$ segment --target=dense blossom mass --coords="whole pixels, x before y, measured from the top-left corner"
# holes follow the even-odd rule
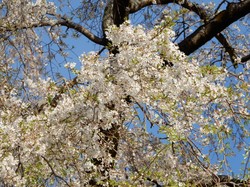
[[[107,47],[110,52],[101,57],[98,52],[83,53],[79,58],[81,66],[77,67],[75,62],[68,62],[64,67],[76,77],[72,80],[65,80],[61,86],[52,78],[42,76],[38,70],[42,63],[48,63],[49,58],[43,58],[42,47],[38,44],[39,38],[30,25],[37,26],[38,22],[48,21],[44,14],[54,14],[56,10],[53,4],[42,1],[25,5],[27,12],[37,12],[35,19],[33,14],[27,14],[21,25],[31,37],[24,37],[22,32],[16,32],[13,41],[24,58],[13,49],[0,44],[0,81],[2,85],[0,89],[0,180],[9,185],[20,186],[58,185],[63,186],[86,186],[90,185],[115,186],[146,186],[155,185],[184,186],[195,181],[206,182],[220,171],[224,158],[212,165],[210,160],[210,153],[221,155],[221,157],[232,154],[234,150],[230,149],[230,144],[234,141],[238,148],[244,148],[245,159],[249,153],[249,147],[245,146],[243,139],[249,137],[249,69],[248,64],[237,74],[233,75],[223,67],[211,66],[200,60],[186,56],[172,40],[175,34],[167,16],[156,26],[151,29],[147,29],[141,25],[133,26],[128,20],[118,27],[114,25],[109,27],[105,33],[109,43]],[[15,68],[15,63],[17,59],[24,62],[24,72],[21,76],[23,80],[13,86],[8,81],[6,72]],[[54,40],[58,39],[59,30],[56,26],[50,37]],[[17,6],[11,5],[9,11],[20,11]],[[10,15],[4,23],[13,24],[13,19]],[[31,49],[25,43],[33,44],[37,48]],[[2,66],[7,59],[9,66]],[[15,21],[21,24],[18,17]],[[34,69],[34,61],[38,67]],[[7,30],[9,25],[4,25]]]

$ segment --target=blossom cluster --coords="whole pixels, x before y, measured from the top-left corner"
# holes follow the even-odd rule
[[[52,182],[56,180],[64,184],[79,186],[87,185],[91,180],[108,185],[109,183],[138,184],[144,179],[157,177],[163,184],[172,183],[178,184],[197,175],[197,166],[194,160],[188,157],[185,162],[179,163],[183,156],[181,147],[176,147],[176,151],[171,151],[172,142],[177,146],[187,141],[199,141],[206,145],[211,143],[209,137],[219,134],[230,134],[232,130],[229,125],[234,115],[230,104],[238,101],[239,97],[230,95],[230,91],[225,86],[227,72],[222,68],[207,66],[201,67],[195,59],[188,59],[171,40],[174,35],[173,31],[169,28],[158,26],[148,31],[142,26],[132,26],[128,21],[119,27],[111,26],[106,34],[111,43],[111,47],[117,47],[119,52],[115,54],[107,54],[107,57],[101,57],[96,53],[83,54],[80,58],[82,65],[80,69],[76,69],[74,63],[67,63],[66,67],[73,71],[77,76],[75,88],[66,82],[62,89],[56,83],[50,80],[24,78],[24,85],[29,95],[36,98],[37,102],[26,100],[14,93],[7,95],[5,90],[1,87],[2,101],[0,108],[0,178],[9,184],[35,186],[42,182]],[[161,133],[166,135],[168,142],[163,144],[143,127],[146,122],[138,117],[138,106],[152,126],[158,126]],[[171,62],[173,66],[166,65],[165,61]],[[197,153],[197,157],[204,157]],[[178,181],[181,174],[182,181]]]
[[[7,30],[12,30],[12,26],[18,27],[22,27],[24,26],[28,27],[32,23],[37,23],[37,24],[41,21],[46,18],[45,14],[51,14],[55,13],[56,9],[56,8],[53,2],[48,2],[47,4],[46,0],[42,1],[37,0],[35,4],[32,0],[15,0],[14,2],[6,0],[2,0],[4,1],[0,4],[4,7],[4,6],[8,9],[7,14],[2,21],[1,26],[1,27],[6,29]]]

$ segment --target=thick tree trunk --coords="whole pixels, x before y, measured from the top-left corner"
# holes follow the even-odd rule
[[[105,37],[105,32],[109,26],[114,25],[118,26],[122,24],[127,18],[128,20],[129,10],[129,0],[110,0],[107,4],[104,11],[103,19],[102,24],[103,34]]]

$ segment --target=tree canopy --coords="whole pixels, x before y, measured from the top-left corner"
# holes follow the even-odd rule
[[[76,2],[65,0],[1,0],[0,5],[0,88],[0,178],[1,186],[186,186],[249,186],[250,133],[249,82],[250,77],[249,24],[250,0],[240,0],[234,1],[220,0],[208,2],[185,0],[83,0]],[[234,176],[229,158],[236,156],[242,159],[242,170]],[[86,39],[92,42],[98,50],[78,55],[80,48],[86,45]]]

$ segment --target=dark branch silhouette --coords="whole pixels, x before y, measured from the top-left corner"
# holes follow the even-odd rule
[[[175,3],[194,12],[199,15],[201,19],[205,20],[205,24],[201,26],[189,36],[182,41],[178,44],[181,51],[188,55],[189,55],[201,47],[207,42],[211,40],[215,36],[225,48],[229,54],[231,58],[235,57],[234,51],[230,46],[228,42],[226,43],[225,39],[220,33],[225,29],[231,24],[250,13],[250,0],[246,0],[236,3],[228,3],[227,8],[216,15],[211,19],[207,21],[208,16],[206,15],[205,11],[201,9],[198,5],[190,2],[191,1],[185,0],[184,2],[179,0],[156,0],[157,4],[163,5],[164,4]],[[136,12],[143,8],[144,8],[153,4],[151,0],[143,0],[139,2],[137,1],[131,1],[129,8],[131,14]],[[242,58],[241,62],[245,62],[247,58]]]
[[[222,31],[231,24],[243,17],[249,13],[250,13],[250,0],[246,0],[238,3],[232,3],[228,4],[227,8],[215,16],[205,24],[201,26],[194,32],[189,36],[181,42],[178,44],[181,51],[182,51],[187,55],[191,54],[202,46],[207,42],[209,41],[219,33]]]

